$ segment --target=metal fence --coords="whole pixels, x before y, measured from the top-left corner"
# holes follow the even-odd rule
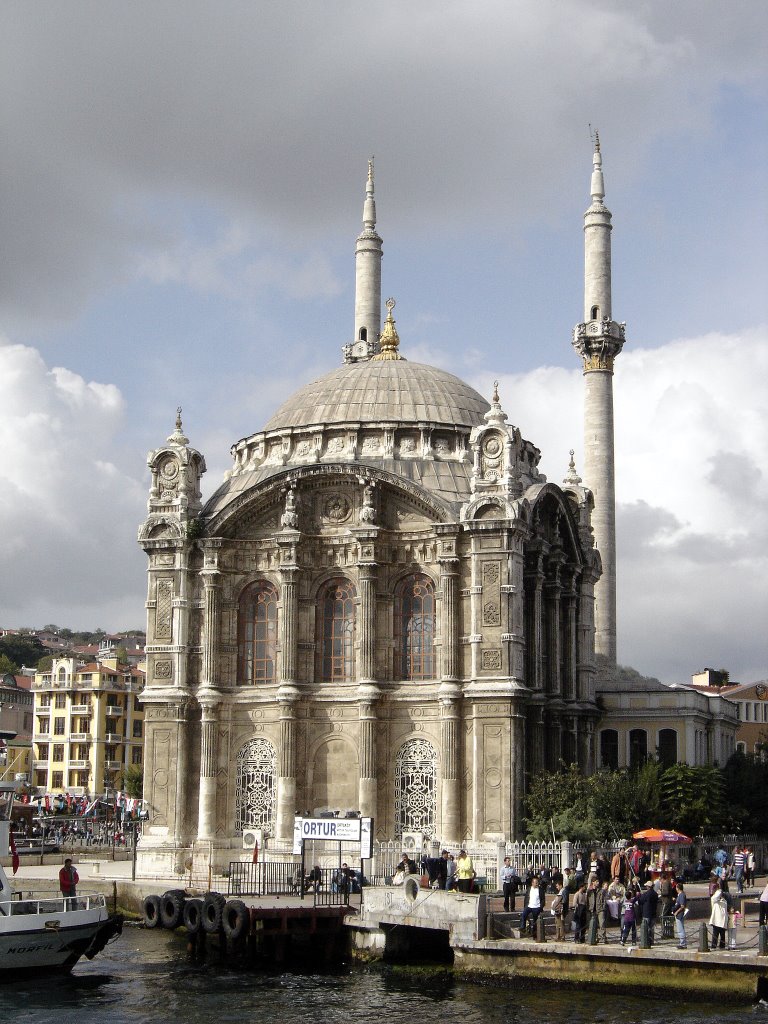
[[[231,896],[291,896],[309,900],[316,906],[331,905],[343,906],[349,903],[350,897],[360,892],[361,880],[358,875],[353,878],[341,876],[338,868],[313,868],[306,876],[302,875],[301,865],[294,861],[265,861],[255,864],[247,862],[235,861],[229,864],[227,894]]]

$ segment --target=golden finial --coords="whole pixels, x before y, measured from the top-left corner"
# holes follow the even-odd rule
[[[499,381],[495,379],[494,383],[494,387],[492,399],[493,404],[499,404],[500,399],[499,398]]]
[[[404,358],[398,353],[399,341],[399,337],[395,327],[395,322],[392,315],[392,311],[395,307],[396,303],[394,298],[388,298],[385,304],[388,312],[384,327],[380,337],[380,352],[371,358],[378,361],[391,360],[400,360]]]
[[[182,407],[177,407],[176,414],[176,420],[175,424],[177,432],[182,430],[182,418],[181,420]]]

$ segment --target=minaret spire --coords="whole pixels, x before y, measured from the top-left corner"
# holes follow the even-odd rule
[[[625,338],[625,324],[612,321],[611,282],[611,214],[603,202],[605,193],[599,135],[595,133],[590,206],[584,216],[585,250],[584,321],[574,328],[573,344],[583,361],[585,391],[584,414],[584,483],[592,490],[595,504],[592,520],[595,542],[602,560],[602,575],[595,588],[595,649],[615,665],[617,657],[616,628],[616,563],[614,429],[612,380],[614,359],[621,352]]]
[[[355,292],[355,334],[353,343],[344,347],[345,362],[355,362],[368,359],[379,350],[379,337],[381,329],[381,274],[382,240],[376,231],[376,210],[374,194],[374,157],[368,159],[368,171],[363,209],[363,228],[356,241],[355,258],[356,285]]]

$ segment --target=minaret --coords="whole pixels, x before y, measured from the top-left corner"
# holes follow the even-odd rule
[[[381,276],[382,240],[375,230],[376,220],[376,211],[374,195],[374,176],[373,157],[368,162],[368,173],[363,211],[363,229],[356,241],[355,260],[356,277],[355,300],[355,331],[353,343],[344,347],[345,362],[355,362],[369,358],[379,350],[379,338],[381,327]]]
[[[595,542],[602,560],[602,575],[595,588],[595,649],[615,665],[617,657],[616,630],[616,554],[613,390],[612,383],[614,358],[621,352],[625,338],[625,324],[613,321],[611,303],[611,214],[604,204],[604,186],[599,137],[596,132],[591,185],[591,204],[584,216],[585,250],[585,276],[584,321],[574,328],[573,346],[582,357],[584,372],[584,482],[593,492],[595,505],[592,520]]]

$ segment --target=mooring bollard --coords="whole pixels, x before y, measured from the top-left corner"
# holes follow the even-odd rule
[[[588,943],[591,945],[597,945],[597,927],[598,923],[596,914],[594,914],[590,917],[589,924]]]
[[[698,952],[709,952],[708,933],[706,923],[702,922],[699,928],[699,939]]]
[[[535,940],[538,942],[546,942],[545,925],[545,918],[540,914],[536,921]]]
[[[759,927],[758,932],[758,956],[768,956],[768,928],[764,925]]]
[[[643,918],[641,922],[640,933],[640,948],[647,949],[651,947],[649,928],[649,919]]]

